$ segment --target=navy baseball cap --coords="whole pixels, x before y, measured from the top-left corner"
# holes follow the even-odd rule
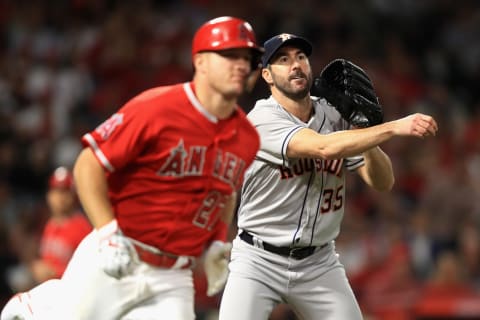
[[[306,39],[302,37],[291,34],[286,33],[282,33],[271,38],[264,43],[264,47],[265,51],[262,57],[262,66],[266,67],[272,57],[282,46],[289,45],[300,48],[308,57],[312,52],[312,44]]]

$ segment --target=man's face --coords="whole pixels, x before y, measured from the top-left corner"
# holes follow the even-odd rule
[[[206,75],[211,87],[222,94],[228,99],[233,99],[239,97],[245,91],[247,80],[251,72],[252,56],[252,49],[240,48],[242,49],[231,49],[214,52],[205,52],[203,58],[201,69]]]
[[[267,68],[263,69],[262,75],[266,82],[280,92],[287,97],[293,100],[297,100],[305,98],[309,93],[312,83],[312,73],[308,58],[303,51],[295,47],[290,46],[286,46],[279,49],[272,58]]]
[[[70,189],[66,188],[50,188],[47,193],[47,202],[50,209],[50,215],[58,217],[63,216],[71,213],[75,207],[76,203],[76,196],[74,192]]]

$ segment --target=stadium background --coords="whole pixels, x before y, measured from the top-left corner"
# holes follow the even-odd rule
[[[255,29],[260,43],[276,33],[289,32],[305,36],[314,43],[311,63],[316,74],[329,61],[338,57],[348,58],[363,67],[371,75],[388,121],[418,111],[431,114],[438,120],[440,128],[437,138],[422,141],[406,138],[392,140],[381,146],[391,156],[396,174],[396,184],[392,193],[382,194],[367,190],[354,175],[348,177],[347,212],[337,246],[363,310],[369,319],[479,319],[480,315],[480,63],[480,2],[473,0],[370,0],[224,1],[218,0],[140,1],[52,0],[48,1],[0,0],[0,306],[12,294],[7,284],[12,266],[28,262],[35,254],[39,236],[48,213],[44,198],[47,179],[52,169],[60,165],[71,166],[80,149],[79,137],[104,120],[130,97],[146,88],[191,79],[190,45],[193,32],[201,23],[216,16],[231,15],[247,19]],[[197,305],[199,319],[214,319],[218,299],[208,299],[203,295],[204,279],[200,268],[196,277],[199,290]],[[241,98],[242,105],[248,112],[256,99],[267,95],[266,88],[260,80],[252,94]],[[278,308],[271,319],[294,319],[286,308]]]

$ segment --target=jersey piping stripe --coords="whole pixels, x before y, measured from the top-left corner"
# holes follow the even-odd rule
[[[95,154],[105,168],[110,172],[114,172],[115,170],[114,168],[103,153],[92,136],[89,133],[84,136],[85,141],[86,140],[93,150]]]
[[[286,136],[282,144],[281,153],[282,158],[283,166],[287,166],[286,151],[287,153],[287,142],[291,140],[290,139],[293,134],[299,130],[303,128],[304,127],[298,126],[294,128],[286,135]]]
[[[324,174],[323,169],[321,173],[322,176],[321,191],[317,202],[316,213],[312,227],[310,243],[309,244],[310,247],[312,245],[315,229],[319,215],[320,206],[323,195],[324,183]],[[323,160],[322,162],[322,168],[323,166]]]
[[[292,246],[294,246],[296,237],[300,229],[302,219],[304,212],[306,201],[310,187],[310,183],[313,175],[313,169],[312,172],[310,175],[307,189],[304,196],[301,211],[300,216],[298,220],[297,228],[294,234],[292,241]]]
[[[301,213],[298,221],[297,228],[294,234],[292,241],[292,246],[293,244],[294,246],[296,237],[300,229],[305,206],[306,205],[306,201],[310,188],[313,177],[315,173],[313,169],[312,171],[309,178],[307,189],[305,193],[304,199],[303,201]],[[320,196],[317,203],[317,209],[314,220],[314,223],[312,227],[312,231],[310,240],[309,245],[311,245],[313,241],[314,230],[318,215],[319,215],[318,208],[320,204],[322,197],[324,185],[323,176],[323,159],[322,162],[322,170],[321,172],[322,176],[322,180]],[[324,112],[322,123],[317,131],[317,133],[319,133],[323,127],[325,123],[326,119],[326,116]]]
[[[322,158],[321,184],[321,188],[319,196],[317,202],[316,212],[313,225],[312,226],[311,236],[309,245],[311,246],[312,245],[315,229],[319,215],[320,207],[323,195],[324,187],[324,161]],[[320,127],[317,131],[319,134],[321,130],[324,125],[326,120],[326,116],[324,112],[322,123]]]
[[[211,122],[214,123],[218,123],[218,119],[213,115],[206,110],[198,100],[192,90],[189,82],[183,84],[183,87],[186,94],[189,100],[193,106]]]
[[[359,159],[355,161],[349,162],[346,166],[349,170],[353,170],[357,168],[358,166],[364,162],[363,158],[362,158],[360,159]]]

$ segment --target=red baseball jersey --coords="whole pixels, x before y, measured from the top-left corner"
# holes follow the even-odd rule
[[[92,230],[92,227],[88,220],[83,213],[78,212],[60,222],[56,220],[49,219],[44,228],[40,244],[40,258],[51,266],[55,271],[55,278],[60,278],[76,248],[84,237]]]
[[[228,119],[220,120],[206,111],[194,95],[193,82],[147,90],[126,103],[121,109],[93,131],[84,135],[81,141],[91,148],[107,172],[110,199],[118,222],[125,235],[173,254],[200,256],[206,244],[215,239],[226,240],[226,225],[219,222],[219,212],[224,207],[227,197],[240,188],[245,171],[252,162],[259,147],[259,136],[239,106]]]

